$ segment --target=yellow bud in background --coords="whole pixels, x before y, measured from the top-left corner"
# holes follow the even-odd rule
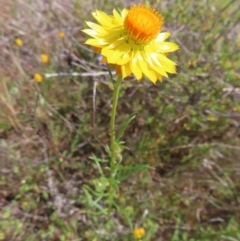
[[[58,34],[59,39],[60,38],[64,38],[65,34],[63,31],[60,31]]]
[[[21,39],[20,38],[16,38],[15,41],[16,45],[20,47],[24,44],[23,43]]]
[[[135,238],[140,239],[144,236],[145,232],[144,228],[138,228],[134,229],[134,233],[133,231]]]
[[[35,81],[39,83],[42,82],[43,78],[41,74],[37,73],[35,73],[34,76]]]
[[[47,63],[49,59],[48,55],[44,54],[41,54],[41,62],[43,63]]]

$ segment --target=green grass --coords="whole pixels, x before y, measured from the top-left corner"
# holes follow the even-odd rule
[[[160,9],[165,19],[164,30],[172,32],[171,39],[180,45],[180,50],[170,56],[178,63],[178,74],[155,85],[146,80],[139,82],[132,79],[123,83],[118,107],[117,124],[118,128],[131,114],[137,113],[122,137],[128,149],[122,151],[124,168],[138,165],[151,166],[148,170],[137,170],[134,175],[129,176],[129,169],[121,170],[126,177],[121,184],[116,198],[120,208],[110,220],[104,209],[104,203],[101,199],[96,205],[93,194],[87,189],[89,185],[96,188],[98,183],[106,184],[104,179],[100,178],[98,169],[91,156],[108,159],[105,147],[109,144],[109,126],[112,92],[111,83],[108,76],[72,77],[63,76],[44,79],[42,83],[36,83],[33,78],[34,73],[57,73],[106,71],[104,66],[99,66],[92,50],[83,44],[86,37],[80,30],[85,27],[84,21],[92,20],[90,13],[97,8],[111,13],[113,7],[130,7],[127,1],[52,1],[47,4],[37,0],[27,1],[20,0],[10,1],[3,0],[3,6],[0,10],[1,33],[0,46],[2,53],[0,57],[0,234],[0,240],[29,241],[46,240],[50,241],[101,240],[134,240],[132,229],[142,226],[146,232],[143,241],[240,241],[240,223],[239,194],[240,188],[239,133],[240,99],[238,89],[240,75],[239,70],[240,63],[239,6],[238,1],[196,1],[190,0],[178,1],[148,1],[153,7]],[[50,62],[43,65],[38,57],[43,53],[49,54]],[[15,46],[14,37],[20,37],[23,41],[23,47]],[[63,31],[66,36],[62,39],[58,38],[58,31]],[[102,207],[102,214],[96,214]]]

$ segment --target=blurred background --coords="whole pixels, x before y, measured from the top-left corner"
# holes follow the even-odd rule
[[[130,148],[122,153],[124,165],[143,164],[151,165],[151,169],[145,172],[138,172],[121,183],[118,198],[120,205],[126,209],[130,216],[133,227],[144,227],[145,233],[141,240],[162,241],[240,241],[240,138],[240,17],[239,13],[240,5],[239,0],[164,0],[160,1],[78,0],[0,0],[0,184],[0,240],[25,241],[45,240],[49,241],[100,240],[135,240],[128,224],[118,212],[108,227],[104,226],[106,217],[87,215],[89,198],[84,195],[82,187],[99,175],[89,156],[93,154],[101,158],[108,157],[104,147],[109,143],[109,126],[112,92],[112,86],[108,76],[106,66],[98,64],[97,55],[83,42],[88,38],[80,30],[86,27],[85,21],[94,21],[91,13],[97,9],[111,13],[113,8],[120,9],[139,3],[146,3],[159,10],[165,18],[163,31],[168,31],[172,33],[170,40],[180,45],[180,50],[170,56],[178,65],[178,74],[154,85],[146,80],[138,82],[132,76],[123,82],[118,108],[117,127],[130,115],[136,112],[136,117],[129,126],[124,136],[125,145]],[[79,76],[70,75],[78,72]]]

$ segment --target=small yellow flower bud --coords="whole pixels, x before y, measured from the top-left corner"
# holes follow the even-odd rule
[[[65,34],[63,31],[60,31],[58,34],[59,39],[60,38],[64,38]]]
[[[39,83],[42,82],[43,78],[41,74],[37,73],[35,73],[34,76],[35,81]]]
[[[20,47],[24,44],[23,43],[21,39],[20,38],[16,38],[15,41],[16,45]]]
[[[144,236],[145,232],[144,228],[138,228],[134,229],[134,234],[135,238],[140,239]]]
[[[43,63],[47,63],[49,59],[48,55],[44,54],[41,54],[41,62]]]

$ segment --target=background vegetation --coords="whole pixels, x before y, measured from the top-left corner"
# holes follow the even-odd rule
[[[181,49],[170,57],[179,64],[178,74],[170,79],[154,85],[147,81],[138,82],[131,77],[124,81],[118,108],[117,124],[120,125],[127,116],[136,113],[136,117],[127,129],[124,137],[125,145],[130,148],[122,153],[125,166],[137,164],[150,164],[151,170],[144,172],[140,171],[126,179],[119,188],[118,201],[124,210],[110,219],[103,215],[97,216],[89,215],[89,211],[95,212],[91,197],[84,192],[84,185],[93,184],[98,175],[97,169],[93,161],[88,158],[93,154],[102,158],[106,157],[105,145],[109,143],[109,115],[111,106],[112,88],[107,74],[101,72],[106,72],[106,67],[99,65],[92,50],[83,44],[87,37],[80,31],[85,27],[84,20],[92,20],[91,12],[100,9],[110,13],[113,7],[127,7],[140,1],[91,0],[87,1],[79,0],[0,0],[0,181],[0,240],[26,241],[45,240],[49,241],[100,240],[135,240],[131,229],[122,214],[129,213],[131,228],[142,227],[146,233],[141,240],[164,241],[240,241],[240,162],[239,158],[240,94],[240,18],[239,14],[240,2],[236,0],[177,0],[147,1],[154,7],[161,11],[165,19],[164,30],[172,31],[171,40],[179,44]],[[87,73],[87,76],[49,76],[45,73]],[[38,73],[44,78],[38,83],[34,78],[34,73]],[[49,59],[44,61],[40,54],[46,54]],[[22,41],[22,45],[14,41],[18,38]]]

